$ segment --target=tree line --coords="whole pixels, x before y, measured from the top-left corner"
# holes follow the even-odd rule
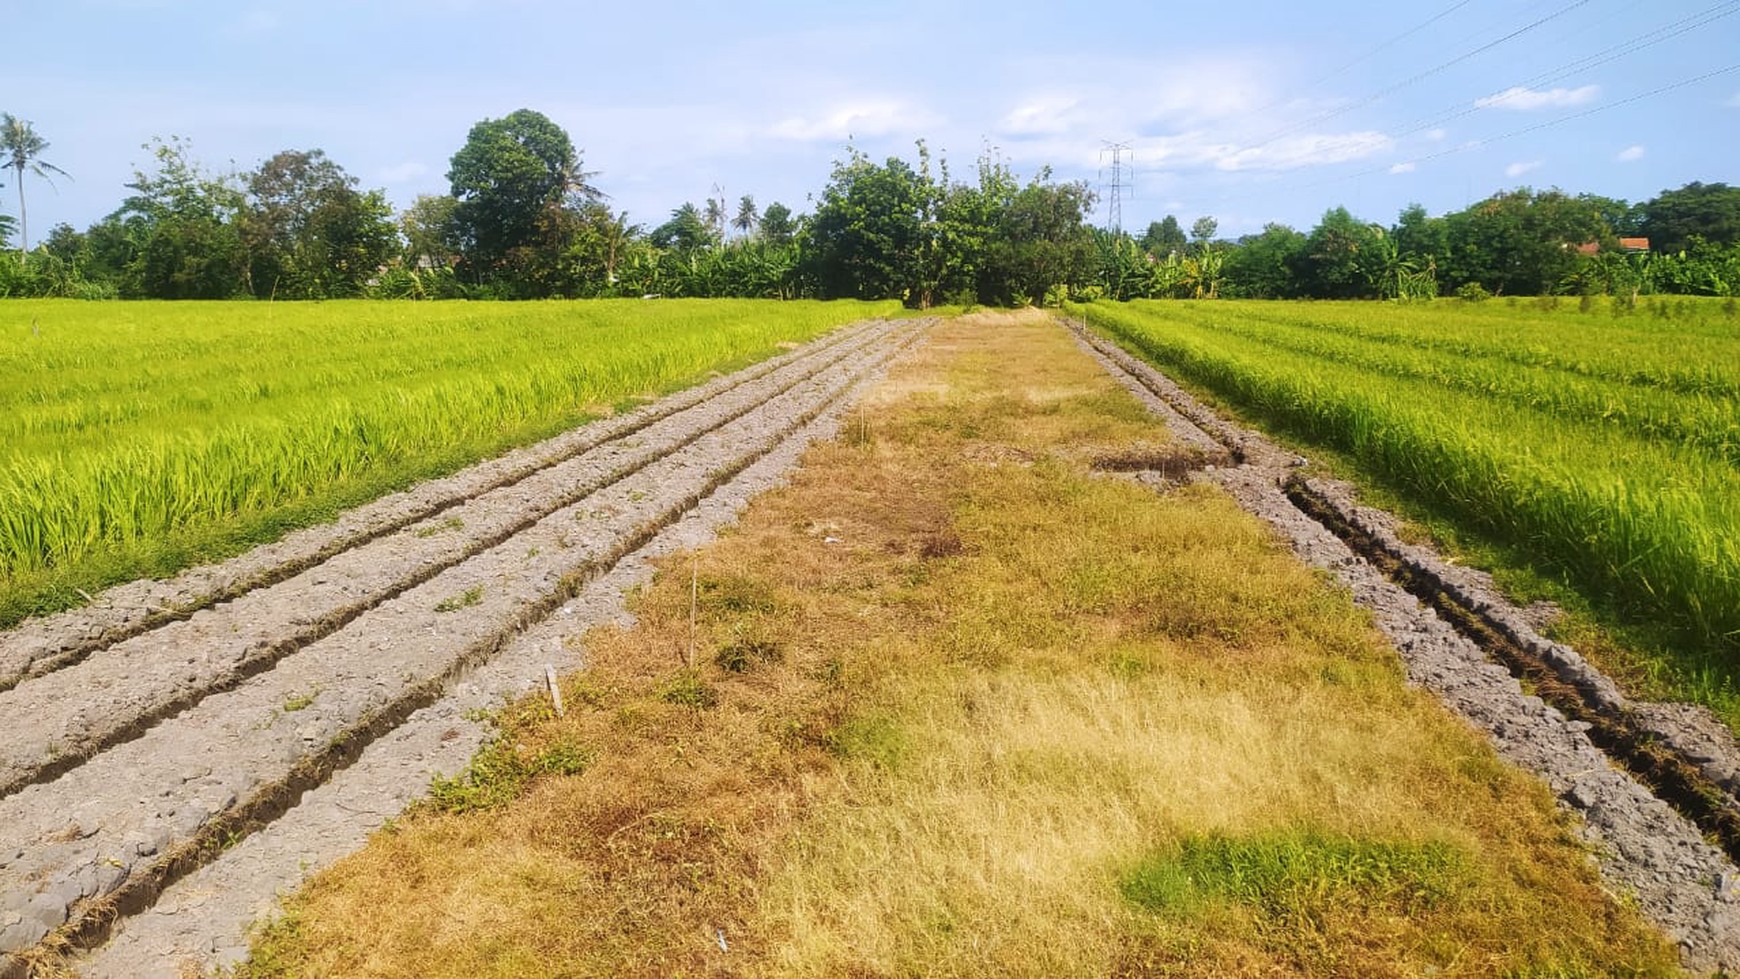
[[[1636,205],[1597,195],[1525,188],[1501,192],[1459,211],[1433,217],[1418,204],[1404,208],[1393,225],[1361,220],[1342,207],[1331,208],[1308,233],[1277,223],[1231,242],[1209,242],[1203,234],[1188,244],[1174,217],[1153,223],[1138,241],[1107,235],[1103,240],[1104,294],[1114,298],[1212,296],[1247,298],[1413,299],[1452,294],[1475,300],[1487,296],[1690,294],[1726,296],[1740,295],[1740,188],[1694,182]]]
[[[653,228],[634,224],[593,184],[569,135],[541,113],[525,109],[477,123],[450,161],[448,194],[422,196],[401,213],[318,149],[281,151],[248,172],[210,172],[180,138],[150,143],[151,164],[136,171],[120,207],[82,232],[61,223],[32,247],[25,218],[24,179],[65,174],[42,158],[49,145],[26,123],[0,113],[0,171],[18,190],[19,220],[0,215],[0,240],[18,239],[19,250],[0,252],[0,295],[182,299],[473,298],[521,299],[644,296],[901,299],[910,305],[965,304],[1019,305],[1101,297],[1417,298],[1441,295],[1679,292],[1724,295],[1740,292],[1740,187],[1693,183],[1638,205],[1593,195],[1519,189],[1436,218],[1414,204],[1387,226],[1334,207],[1307,233],[1276,223],[1236,240],[1220,240],[1212,217],[1198,218],[1187,234],[1173,215],[1154,223],[1140,237],[1089,226],[1095,196],[1085,183],[1055,181],[1048,169],[1024,180],[990,150],[960,179],[921,142],[913,159],[874,160],[850,146],[805,215],[775,201],[761,208],[752,196],[684,203]],[[1618,239],[1648,236],[1649,251],[1628,250]]]

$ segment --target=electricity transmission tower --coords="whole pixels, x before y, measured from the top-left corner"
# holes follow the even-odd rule
[[[1132,146],[1128,143],[1104,140],[1100,156],[1103,163],[1107,154],[1111,155],[1110,177],[1107,201],[1107,230],[1114,233],[1121,232],[1121,209],[1123,193],[1126,185],[1126,174],[1132,184],[1134,175]],[[1130,154],[1131,162],[1125,163],[1125,154]]]

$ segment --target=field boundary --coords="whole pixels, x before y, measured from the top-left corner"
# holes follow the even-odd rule
[[[1677,711],[1639,710],[1611,680],[1570,647],[1541,636],[1519,610],[1469,570],[1449,565],[1431,551],[1401,542],[1380,512],[1354,503],[1354,488],[1341,481],[1293,477],[1282,487],[1291,501],[1397,584],[1439,614],[1572,722],[1587,725],[1587,735],[1619,764],[1717,841],[1732,860],[1740,861],[1740,801],[1734,790],[1740,775],[1740,746],[1713,713],[1691,704]]]

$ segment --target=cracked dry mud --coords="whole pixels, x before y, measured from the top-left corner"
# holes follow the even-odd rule
[[[536,685],[545,665],[577,666],[569,639],[618,612],[622,588],[646,572],[647,557],[694,543],[793,463],[804,444],[827,434],[846,398],[922,334],[923,322],[874,322],[847,328],[788,355],[351,512],[337,522],[167,582],[140,582],[107,592],[88,608],[29,623],[0,639],[0,716],[30,719],[0,729],[0,975],[23,973],[38,942],[103,947],[79,966],[92,975],[172,975],[240,957],[249,921],[308,873],[351,849],[439,775],[458,772],[489,733],[471,714]]]
[[[1679,944],[1683,964],[1702,973],[1740,969],[1740,872],[1724,852],[1705,840],[1698,827],[1614,763],[1587,735],[1591,726],[1528,694],[1505,667],[1491,661],[1481,647],[1374,566],[1292,501],[1285,487],[1303,485],[1341,521],[1358,528],[1415,574],[1428,579],[1496,631],[1533,653],[1588,702],[1620,715],[1677,752],[1731,805],[1740,750],[1730,732],[1707,711],[1683,705],[1633,703],[1575,651],[1538,635],[1529,613],[1501,596],[1484,574],[1450,564],[1430,550],[1400,541],[1391,516],[1358,504],[1351,486],[1331,480],[1297,480],[1304,460],[1211,412],[1158,370],[1073,322],[1079,345],[1117,377],[1188,446],[1222,449],[1234,464],[1206,467],[1197,477],[1225,488],[1243,507],[1273,526],[1304,561],[1333,575],[1366,608],[1402,657],[1408,676],[1489,737],[1503,758],[1541,777],[1576,820],[1605,877],[1618,891],[1635,895],[1641,910]]]

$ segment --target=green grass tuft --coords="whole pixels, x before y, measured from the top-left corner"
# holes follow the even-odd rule
[[[1306,831],[1254,837],[1193,836],[1140,862],[1120,876],[1119,887],[1125,899],[1149,911],[1195,913],[1211,902],[1231,902],[1246,905],[1277,917],[1309,912],[1349,901],[1368,907],[1381,903],[1400,911],[1432,906],[1454,897],[1469,881],[1468,861],[1461,852],[1444,843],[1402,843],[1364,840]]]
[[[841,758],[865,761],[876,767],[889,770],[897,769],[911,750],[909,737],[895,718],[885,713],[871,713],[850,718],[829,733],[825,741],[832,753]]]
[[[453,778],[436,777],[431,784],[428,797],[417,806],[438,812],[454,814],[495,809],[517,799],[532,780],[542,776],[568,776],[580,774],[590,765],[593,755],[589,748],[570,738],[559,737],[535,752],[529,752],[506,738],[498,738],[477,754],[464,772]]]
[[[482,600],[484,589],[482,585],[473,587],[458,595],[443,599],[434,606],[434,611],[441,613],[452,612],[479,604]]]
[[[694,670],[683,670],[666,682],[660,690],[660,698],[667,703],[699,709],[709,709],[717,704],[717,694]]]

